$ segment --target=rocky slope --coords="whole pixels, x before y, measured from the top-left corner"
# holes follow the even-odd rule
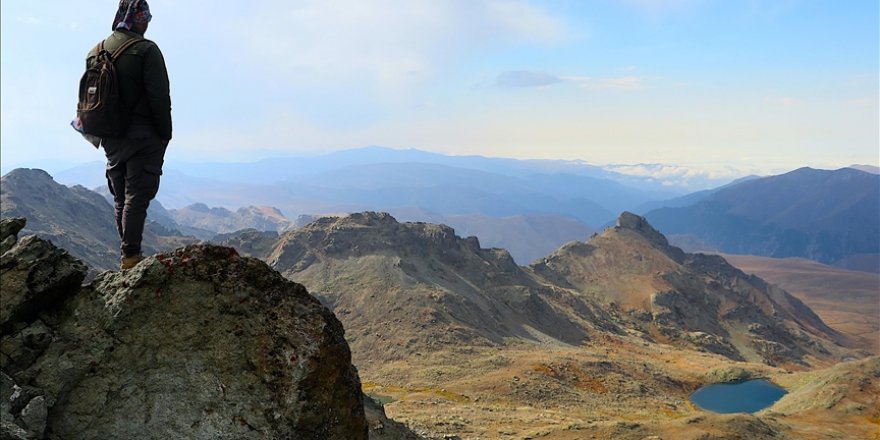
[[[211,238],[209,242],[223,246],[234,247],[237,251],[243,255],[258,258],[265,260],[272,252],[279,239],[279,233],[272,231],[259,231],[253,228],[249,228],[230,233],[222,234],[218,234]]]
[[[797,258],[776,259],[765,257],[734,255],[723,255],[726,260],[745,272],[753,274],[783,289],[807,303],[825,322],[851,339],[851,346],[864,348],[880,355],[880,291],[880,274],[862,271],[846,270],[805,259]]]
[[[88,286],[79,286],[86,273],[85,265],[43,239],[33,236],[15,239],[24,222],[4,219],[0,228],[4,252],[0,261],[0,285],[3,293],[0,342],[2,378],[2,438],[97,438],[218,439],[226,438],[367,439],[368,429],[360,385],[339,321],[301,286],[286,280],[257,259],[239,257],[233,249],[199,244],[150,257],[129,271],[104,273]]]
[[[613,309],[619,310],[630,317],[631,327],[644,332],[659,341],[687,345],[739,360],[762,361],[772,364],[797,363],[811,363],[810,358],[827,358],[831,354],[825,346],[842,339],[840,334],[826,325],[810,308],[786,292],[754,276],[747,275],[727,263],[722,257],[702,254],[688,254],[673,246],[642,217],[626,212],[619,217],[616,225],[586,243],[571,243],[532,267],[534,271],[553,283],[575,291]]]
[[[305,284],[336,312],[348,330],[357,363],[402,358],[424,351],[459,345],[494,345],[516,340],[577,346],[598,335],[632,333],[644,339],[718,353],[736,360],[805,365],[834,359],[836,333],[802,303],[781,290],[730,266],[720,257],[687,254],[667,244],[665,238],[639,217],[625,212],[616,226],[587,243],[573,242],[532,267],[518,267],[502,249],[482,249],[474,237],[461,239],[447,226],[418,223],[399,223],[387,214],[364,213],[343,217],[327,217],[282,236],[267,261],[289,278]]]
[[[119,239],[114,219],[113,207],[100,195],[81,186],[69,187],[56,183],[48,173],[37,169],[16,169],[0,178],[0,211],[4,218],[21,217],[29,219],[24,232],[35,234],[68,251],[94,268],[103,269],[119,267]],[[145,227],[143,248],[145,253],[149,254],[196,242],[195,238],[185,236],[179,232],[148,220]]]
[[[349,339],[355,353],[374,358],[405,358],[425,349],[440,348],[448,345],[497,344],[508,338],[578,344],[586,338],[588,330],[598,325],[613,325],[601,312],[569,295],[560,296],[552,286],[545,286],[516,264],[505,250],[497,249],[481,249],[476,237],[460,238],[448,226],[420,223],[399,223],[388,214],[367,212],[343,217],[325,217],[295,231],[284,234],[267,261],[287,277],[305,284],[339,315],[349,330]],[[563,310],[574,307],[583,310],[582,317],[567,314]]]
[[[167,211],[170,217],[174,219],[176,223],[187,227],[211,231],[219,234],[223,234],[251,228],[263,231],[270,231],[281,232],[291,227],[294,223],[285,217],[277,208],[266,206],[248,206],[232,211],[222,207],[209,207],[201,202],[178,209],[172,209]]]

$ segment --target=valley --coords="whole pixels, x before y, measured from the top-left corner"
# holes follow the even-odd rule
[[[462,439],[642,439],[648,438],[677,439],[846,439],[877,438],[879,408],[876,399],[880,370],[880,360],[875,357],[864,361],[844,363],[830,370],[792,372],[761,364],[733,362],[720,356],[686,350],[626,337],[606,339],[575,347],[522,344],[493,348],[459,348],[427,353],[404,360],[379,364],[355,358],[367,395],[383,397],[388,415],[434,440],[453,434]],[[741,369],[756,377],[765,377],[787,388],[791,397],[757,414],[718,415],[697,409],[687,397],[700,386],[718,379],[713,375]],[[823,387],[835,387],[835,394],[815,396],[816,376],[824,374]]]
[[[748,273],[752,273],[786,290],[806,303],[830,326],[852,337],[852,343],[880,355],[880,276],[876,273],[846,270],[799,258],[777,259],[763,257],[740,255],[722,255],[733,265]]]
[[[373,440],[410,436],[400,422],[425,439],[777,439],[875,438],[880,424],[877,298],[876,274],[841,269],[802,259],[775,259],[751,256],[690,254],[676,247],[644,218],[627,212],[599,232],[566,215],[521,215],[498,218],[481,214],[442,214],[418,208],[400,208],[396,215],[430,222],[403,221],[390,214],[370,211],[338,216],[304,215],[293,221],[276,208],[255,206],[232,209],[197,204],[168,210],[158,203],[151,207],[147,241],[156,251],[203,240],[234,247],[240,255],[261,258],[288,279],[302,284],[340,319],[365,393],[383,403],[388,419],[367,405]],[[25,230],[59,242],[96,269],[114,266],[112,209],[102,196],[80,187],[65,187],[38,170],[18,170],[3,177],[3,215],[36,218]],[[717,415],[697,408],[687,397],[702,385],[749,377],[767,378],[790,393],[768,409],[752,414]],[[504,247],[509,243],[522,244],[515,259]]]

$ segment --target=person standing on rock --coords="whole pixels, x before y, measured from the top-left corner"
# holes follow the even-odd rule
[[[172,128],[169,80],[163,56],[156,44],[143,38],[152,17],[147,0],[121,0],[112,25],[112,34],[103,41],[103,50],[112,53],[131,39],[140,39],[124,49],[113,61],[117,75],[119,95],[124,106],[130,113],[130,125],[123,137],[100,139],[107,159],[106,176],[110,190],[114,199],[116,224],[121,241],[121,269],[131,268],[143,259],[141,246],[148,205],[158,192],[166,148],[172,136]],[[97,61],[99,47],[95,47],[87,54],[87,68],[94,65]]]

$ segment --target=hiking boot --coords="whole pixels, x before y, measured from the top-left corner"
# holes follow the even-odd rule
[[[122,258],[120,268],[123,270],[132,268],[144,259],[143,254],[138,254]]]

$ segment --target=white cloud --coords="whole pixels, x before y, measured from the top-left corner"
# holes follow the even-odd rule
[[[496,85],[500,87],[511,88],[534,87],[538,87],[550,85],[558,83],[563,81],[558,77],[544,72],[526,71],[506,71],[499,75],[496,80]]]
[[[763,101],[767,104],[784,106],[788,107],[798,105],[803,102],[799,99],[794,97],[788,96],[775,96],[773,97],[765,97]]]
[[[616,172],[624,175],[643,178],[650,178],[667,186],[686,187],[692,186],[701,187],[709,187],[715,184],[727,182],[751,174],[764,174],[767,170],[759,170],[749,166],[743,167],[730,164],[690,164],[686,165],[668,164],[636,164],[628,165],[616,164],[604,166],[607,170]]]
[[[698,2],[698,0],[615,0],[619,3],[637,10],[644,13],[653,14],[662,14],[692,6]]]
[[[508,88],[541,87],[564,82],[574,83],[583,90],[612,90],[627,91],[640,90],[642,86],[642,78],[632,75],[613,78],[603,78],[580,76],[558,76],[544,72],[522,70],[502,72],[496,79],[495,84],[500,87]]]
[[[876,95],[873,96],[867,96],[859,98],[850,99],[846,101],[847,104],[852,106],[859,107],[872,107],[877,108],[878,99]]]
[[[32,16],[17,16],[16,19],[17,22],[22,23],[26,25],[38,25],[42,23],[42,19]]]
[[[576,83],[580,87],[586,90],[638,90],[642,88],[642,78],[632,75],[628,75],[623,77],[609,78],[602,78],[578,76],[564,76],[560,79]]]
[[[555,43],[565,35],[565,23],[525,0],[415,0],[402,2],[397,0],[345,1],[305,0],[297,2],[279,1],[254,4],[252,14],[238,17],[229,24],[237,39],[245,41],[247,52],[257,56],[253,58],[277,69],[294,80],[319,82],[332,81],[376,84],[385,89],[396,89],[403,85],[418,83],[432,76],[447,63],[454,62],[456,57],[483,48],[512,43],[531,42],[541,44]]]

